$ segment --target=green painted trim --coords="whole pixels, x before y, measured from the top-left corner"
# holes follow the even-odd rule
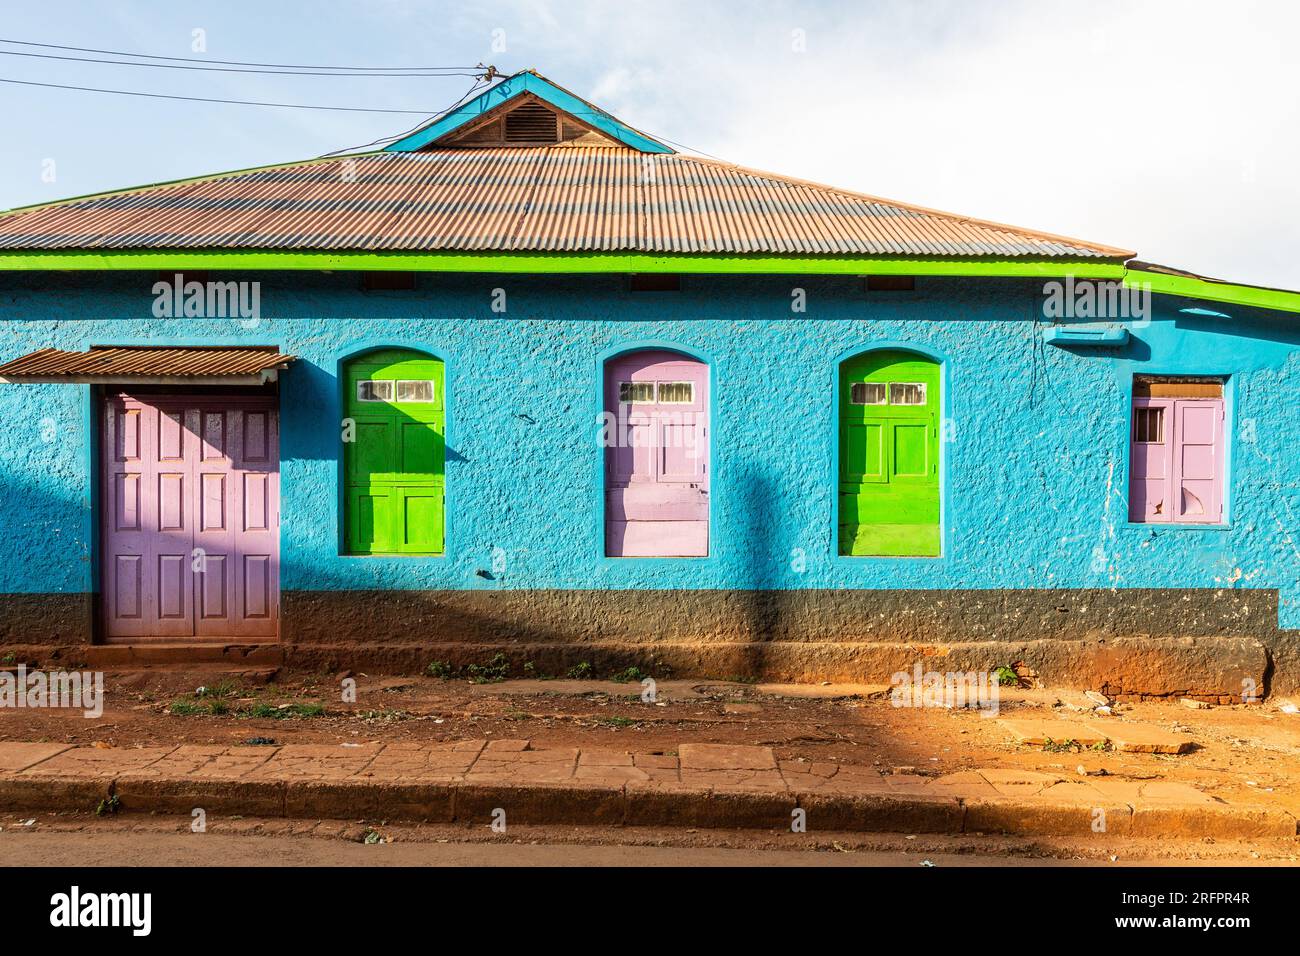
[[[91,252],[86,250],[0,251],[0,271],[166,271],[170,270],[393,271],[536,274],[609,273],[901,275],[1016,277],[1048,277],[1072,275],[1079,278],[1122,279],[1126,269],[1121,261],[1102,259],[1033,259],[735,255],[580,253],[349,252],[351,251],[180,250]]]
[[[1151,292],[1188,298],[1290,312],[1300,312],[1300,292],[1295,292],[1221,282],[1194,277],[1138,270],[1130,270],[1125,276],[1124,285],[1135,288],[1148,287]]]

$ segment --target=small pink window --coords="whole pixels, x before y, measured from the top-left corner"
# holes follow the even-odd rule
[[[1220,523],[1222,518],[1224,458],[1223,443],[1224,404],[1222,397],[1176,397],[1180,389],[1144,389],[1133,399],[1130,438],[1130,521],[1142,523]]]
[[[1133,443],[1150,444],[1159,444],[1163,443],[1165,408],[1158,406],[1156,407],[1135,407],[1133,414]]]

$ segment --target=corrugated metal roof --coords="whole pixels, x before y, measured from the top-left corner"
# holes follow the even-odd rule
[[[621,147],[572,147],[439,150],[431,152],[366,154],[242,172],[67,201],[0,216],[0,250],[260,249],[264,250],[530,252],[629,252],[652,253],[1130,258],[1130,251],[963,217],[681,154],[649,155]]]
[[[100,378],[112,376],[158,376],[188,378],[245,377],[285,368],[296,357],[283,354],[274,348],[104,347],[77,352],[45,348],[0,365],[0,378],[11,379],[38,378]]]

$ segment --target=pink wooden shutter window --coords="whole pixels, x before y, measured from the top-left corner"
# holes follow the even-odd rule
[[[1223,452],[1222,439],[1224,410],[1222,399],[1175,401],[1175,459],[1174,463],[1175,521],[1189,523],[1218,523],[1222,517]]]
[[[1130,423],[1130,520],[1134,522],[1193,523],[1219,523],[1222,519],[1223,483],[1223,430],[1224,408],[1222,399],[1172,399],[1134,398]],[[1147,423],[1139,423],[1143,410],[1157,410],[1164,416],[1157,436]]]

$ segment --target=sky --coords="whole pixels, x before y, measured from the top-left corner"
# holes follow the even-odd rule
[[[1300,54],[1300,2],[979,0],[462,0],[48,0],[26,5],[9,0],[0,23],[0,38],[203,60],[362,66],[495,66],[504,73],[531,67],[647,133],[731,162],[883,197],[1135,250],[1141,258],[1235,281],[1300,290]],[[110,189],[318,156],[408,129],[420,115],[278,109],[159,100],[0,83],[0,209]],[[473,81],[465,77],[310,77],[124,67],[11,55],[18,52],[78,56],[88,54],[0,43],[0,79],[222,98],[438,112],[459,98]]]

